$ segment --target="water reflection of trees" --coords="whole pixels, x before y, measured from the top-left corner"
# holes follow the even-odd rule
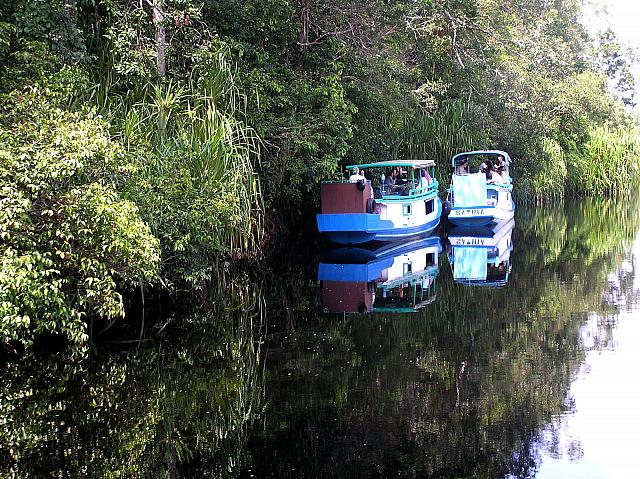
[[[320,317],[309,311],[299,312],[298,330],[289,332],[268,355],[271,375],[268,392],[272,406],[266,414],[264,432],[255,441],[254,459],[262,477],[501,477],[507,473],[520,478],[533,476],[538,460],[533,446],[541,427],[570,405],[565,403],[567,389],[584,356],[585,346],[578,335],[589,314],[616,315],[603,297],[608,287],[607,276],[621,263],[624,252],[640,227],[640,214],[635,202],[584,202],[577,206],[537,209],[517,221],[522,231],[515,241],[513,274],[509,286],[497,290],[466,288],[455,284],[447,268],[440,272],[438,301],[417,315]],[[297,294],[304,295],[304,281]]]
[[[0,394],[0,475],[81,477],[217,477],[255,474],[260,477],[499,477],[507,473],[517,477],[533,476],[538,459],[533,444],[541,427],[567,406],[566,390],[589,345],[578,337],[588,315],[599,315],[597,347],[606,346],[607,328],[614,327],[617,310],[637,300],[632,288],[635,264],[619,268],[627,245],[640,226],[640,211],[634,202],[605,205],[587,202],[575,207],[537,209],[517,220],[519,233],[514,236],[513,269],[508,286],[499,289],[471,288],[455,284],[445,260],[438,278],[438,300],[413,315],[322,316],[318,283],[311,279],[315,265],[306,262],[314,253],[308,244],[298,258],[292,250],[260,282],[241,277],[220,281],[188,316],[181,315],[138,347],[126,349],[98,344],[99,357],[78,362],[59,355],[33,355],[20,363],[8,361],[0,374],[4,387]]]
[[[204,300],[210,304],[167,326],[162,333],[153,335],[153,340],[125,350],[98,344],[100,353],[97,359],[79,361],[61,356],[30,356],[20,363],[8,362],[2,373],[3,390],[0,394],[0,475],[24,477],[179,477],[194,475],[198,477],[219,477],[233,474],[244,462],[247,427],[260,412],[263,402],[263,373],[259,358],[259,339],[263,331],[263,301],[259,290],[237,281],[222,289],[209,291]]]

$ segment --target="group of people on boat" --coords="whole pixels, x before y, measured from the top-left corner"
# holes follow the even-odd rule
[[[420,169],[418,177],[413,180],[406,178],[406,172],[399,167],[393,167],[386,172],[388,173],[381,175],[381,185],[386,194],[407,194],[409,190],[414,189],[422,190],[428,188],[433,179],[426,169]],[[348,181],[355,184],[359,181],[367,181],[363,171],[356,167],[352,167]]]
[[[499,155],[497,157],[497,163],[493,163],[490,158],[485,159],[480,165],[478,169],[478,173],[485,173],[487,182],[492,183],[504,183],[508,182],[508,168],[503,156]],[[470,173],[470,167],[468,159],[464,158],[459,164],[456,169],[456,175],[466,175]]]
[[[419,190],[426,189],[432,181],[432,177],[426,169],[420,169],[418,177],[413,180],[409,179],[403,177],[404,171],[398,167],[394,167],[388,170],[386,175],[382,175],[382,184],[388,194],[396,193],[399,194],[406,194],[411,189],[417,189]]]

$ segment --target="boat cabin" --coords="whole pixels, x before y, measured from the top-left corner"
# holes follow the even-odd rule
[[[476,173],[484,173],[488,183],[512,183],[509,170],[512,162],[510,157],[506,152],[499,150],[479,150],[475,151],[462,153],[455,155],[452,160],[453,174],[456,176],[465,176]]]

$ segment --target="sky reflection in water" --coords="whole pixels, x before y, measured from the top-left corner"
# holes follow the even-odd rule
[[[619,274],[630,274],[633,279],[633,296],[635,300],[627,304],[627,296],[618,297],[619,281],[616,274],[610,275],[610,288],[614,291],[608,295],[621,309],[620,314],[603,317],[593,314],[581,329],[580,339],[588,351],[567,396],[572,403],[571,410],[558,417],[542,432],[539,445],[542,464],[536,476],[538,479],[557,478],[603,478],[612,479],[637,477],[638,465],[637,455],[640,450],[640,414],[637,402],[640,397],[640,382],[637,375],[640,370],[640,317],[637,296],[640,291],[640,277],[633,269],[640,259],[640,236],[634,243],[631,262],[625,261],[620,268]],[[600,334],[606,322],[612,323],[610,336],[603,341]]]

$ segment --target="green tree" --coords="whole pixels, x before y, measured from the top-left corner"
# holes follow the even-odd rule
[[[111,140],[105,123],[94,111],[68,112],[58,107],[67,89],[79,86],[75,72],[64,70],[60,85],[42,83],[26,91],[4,95],[0,103],[3,113],[0,129],[1,228],[2,268],[0,275],[0,336],[3,342],[17,340],[29,344],[33,334],[45,331],[65,333],[74,344],[86,344],[86,316],[95,314],[109,319],[124,315],[120,286],[155,280],[158,273],[159,261],[158,242],[141,219],[136,205],[123,199],[116,193],[129,174],[122,147]]]

